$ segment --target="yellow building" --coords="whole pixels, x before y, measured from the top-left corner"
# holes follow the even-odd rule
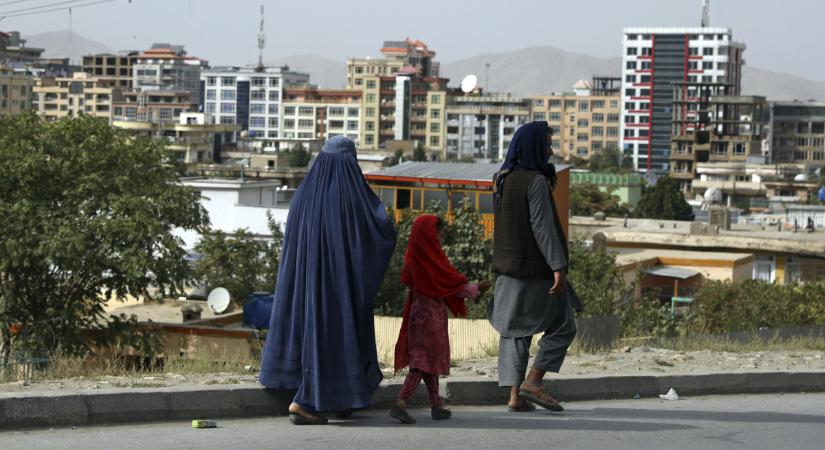
[[[20,72],[8,67],[0,66],[0,115],[8,114],[13,115],[32,108],[32,91],[35,84],[35,78],[31,75],[25,72]]]
[[[307,86],[298,88],[288,88],[283,90],[283,107],[281,139],[314,140],[324,140],[335,135],[343,135],[359,143],[359,135],[361,127],[362,92],[358,90],[333,90],[319,89]]]
[[[241,128],[237,125],[226,125],[214,124],[211,115],[200,113],[182,113],[176,123],[161,123],[146,121],[114,121],[113,126],[120,129],[126,130],[138,137],[144,137],[152,139],[166,139],[169,149],[175,152],[175,159],[180,162],[189,163],[211,162],[219,157],[222,144],[230,139]]]
[[[360,90],[366,87],[366,79],[370,77],[394,76],[402,67],[409,66],[417,68],[424,77],[438,77],[439,71],[439,63],[432,61],[436,53],[428,48],[426,44],[419,40],[412,40],[408,38],[402,41],[385,41],[380,51],[384,59],[364,58],[348,58],[347,63],[347,89],[356,89]]]
[[[555,154],[563,157],[566,161],[573,157],[587,159],[594,154],[604,149],[619,148],[619,139],[621,104],[618,86],[614,87],[611,83],[619,79],[595,77],[592,82],[581,80],[572,87],[575,92],[532,97],[532,120],[546,120],[553,130],[554,138],[552,144]]]
[[[36,108],[40,115],[53,120],[82,115],[89,115],[106,119],[111,122],[113,110],[112,105],[115,97],[120,95],[120,89],[113,86],[112,80],[105,80],[90,76],[83,72],[76,72],[72,77],[46,78],[39,79],[34,89]]]

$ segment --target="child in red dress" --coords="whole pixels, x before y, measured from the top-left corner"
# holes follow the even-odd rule
[[[409,287],[409,294],[405,303],[401,331],[395,348],[395,371],[409,365],[410,369],[395,406],[390,410],[390,416],[408,424],[416,423],[406,410],[407,402],[422,379],[426,384],[432,420],[448,419],[452,413],[443,407],[438,386],[439,375],[448,375],[450,368],[450,356],[447,313],[448,308],[455,316],[466,316],[466,306],[463,299],[475,299],[491,286],[487,280],[477,285],[468,283],[467,278],[453,267],[441,246],[445,223],[435,215],[422,215],[414,221],[401,275],[401,282]]]

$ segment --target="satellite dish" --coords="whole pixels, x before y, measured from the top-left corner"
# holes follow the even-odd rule
[[[219,287],[211,291],[208,296],[207,300],[207,304],[210,309],[216,314],[220,314],[226,311],[230,303],[230,294],[225,288]]]
[[[477,76],[473,74],[468,74],[470,75],[465,76],[461,83],[461,90],[466,94],[470,93],[477,87],[478,81]]]
[[[721,203],[722,199],[722,192],[719,188],[712,187],[707,189],[704,195],[705,201],[711,204],[717,204]]]
[[[802,173],[795,175],[794,180],[796,182],[806,182],[808,181],[808,177],[806,174]]]

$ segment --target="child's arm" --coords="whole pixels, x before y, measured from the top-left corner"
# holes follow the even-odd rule
[[[468,283],[461,292],[460,297],[470,300],[477,301],[480,296],[481,295],[488,290],[490,286],[490,282],[485,280],[478,284],[472,283]]]

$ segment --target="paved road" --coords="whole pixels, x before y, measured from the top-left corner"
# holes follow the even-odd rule
[[[685,399],[671,402],[650,399],[576,403],[567,405],[569,410],[561,415],[542,412],[520,414],[508,413],[494,407],[455,407],[453,419],[437,422],[429,420],[429,410],[414,410],[419,423],[412,426],[401,426],[387,416],[385,411],[364,412],[352,420],[336,421],[326,427],[295,427],[284,417],[255,419],[221,420],[217,429],[191,429],[189,423],[162,423],[125,426],[66,428],[0,432],[0,449],[106,449],[205,448],[234,450],[258,448],[416,448],[517,448],[521,449],[548,448],[591,449],[597,448],[672,449],[825,449],[825,393],[757,396],[727,396]]]

